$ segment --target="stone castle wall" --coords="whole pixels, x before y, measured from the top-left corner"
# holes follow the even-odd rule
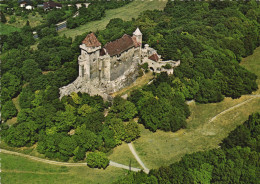
[[[100,95],[106,100],[112,100],[111,94],[133,83],[138,78],[138,68],[139,64],[148,63],[149,68],[153,71],[158,73],[164,71],[165,71],[169,74],[173,73],[175,67],[179,65],[181,61],[161,61],[160,57],[155,50],[146,44],[144,49],[142,49],[142,35],[139,29],[137,28],[132,37],[124,35],[121,40],[117,40],[108,46],[101,49],[101,45],[93,33],[89,34],[85,39],[80,46],[81,50],[81,54],[78,58],[79,68],[79,76],[74,82],[64,87],[60,88],[60,99],[65,95],[69,95],[73,92],[89,93],[91,95]],[[165,64],[169,64],[173,67],[169,69],[162,68]],[[129,42],[129,38],[134,42]],[[101,52],[103,56],[99,56]]]
[[[134,54],[136,49],[134,48],[132,48],[127,51],[122,53],[119,57],[113,57],[111,60],[110,73],[111,77],[111,81],[116,79],[122,75],[123,75],[126,70],[129,69],[133,62],[133,57],[136,55]]]

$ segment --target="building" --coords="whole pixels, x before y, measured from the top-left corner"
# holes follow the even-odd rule
[[[73,92],[89,93],[91,95],[100,95],[106,100],[112,100],[111,94],[129,85],[135,81],[138,75],[139,64],[148,63],[149,68],[155,72],[165,71],[172,75],[173,71],[173,68],[179,65],[180,61],[161,61],[160,57],[155,50],[151,48],[146,44],[144,49],[142,49],[142,34],[138,27],[132,36],[125,34],[120,38],[114,41],[108,43],[101,47],[101,44],[93,33],[88,34],[80,46],[81,50],[81,54],[78,58],[79,70],[79,76],[74,82],[64,87],[60,88],[60,97],[71,94]],[[162,68],[168,63],[171,67],[170,69]]]
[[[33,8],[34,7],[30,5],[26,5],[25,8],[27,10],[32,10]]]
[[[77,9],[81,8],[83,4],[85,7],[85,8],[89,8],[87,7],[91,4],[89,3],[77,3],[76,5]]]
[[[43,5],[44,10],[46,11],[52,9],[61,9],[62,8],[62,4],[51,1],[47,1],[49,2],[44,2]]]
[[[19,0],[18,2],[21,8],[22,6],[23,8],[27,6],[32,4],[33,3],[29,0]]]

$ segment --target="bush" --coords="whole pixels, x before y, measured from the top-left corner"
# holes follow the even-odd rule
[[[168,62],[167,64],[162,67],[166,69],[171,69],[172,67]]]
[[[125,128],[125,140],[126,142],[130,142],[134,140],[138,137],[140,136],[140,131],[138,125],[135,121],[131,120],[133,121],[128,122]]]
[[[109,164],[109,161],[106,155],[104,154],[106,153],[100,152],[92,152],[87,155],[87,160],[86,158],[87,164],[88,166],[92,168],[97,168],[101,169],[101,168],[105,169]]]
[[[15,106],[11,100],[9,101],[7,101],[3,106],[1,111],[2,113],[2,118],[5,120],[10,119],[15,116],[17,115],[17,110]]]
[[[141,68],[145,70],[146,74],[148,71],[148,63],[145,63],[141,65]]]
[[[15,16],[11,16],[10,20],[9,21],[10,25],[11,24],[16,22],[16,20]]]

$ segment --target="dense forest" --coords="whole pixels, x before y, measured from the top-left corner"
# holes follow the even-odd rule
[[[145,184],[169,183],[173,184],[178,183],[259,183],[259,172],[260,146],[259,142],[260,126],[260,113],[256,113],[249,116],[249,119],[230,133],[228,137],[224,139],[222,143],[220,144],[221,148],[203,152],[199,152],[184,156],[182,160],[169,166],[160,167],[159,169],[150,171],[149,176],[142,172],[136,173],[131,173],[124,178],[116,182],[118,184],[134,184],[147,183]]]
[[[201,103],[217,102],[223,100],[224,96],[237,98],[244,94],[248,94],[257,89],[256,76],[239,65],[241,58],[250,55],[259,44],[260,13],[259,6],[256,1],[206,2],[189,2],[169,1],[164,11],[147,11],[143,13],[135,20],[125,22],[120,19],[114,19],[110,21],[105,30],[97,31],[96,35],[102,44],[120,37],[126,33],[131,35],[138,26],[143,34],[143,41],[158,50],[164,59],[181,60],[181,65],[175,69],[174,75],[170,76],[164,73],[155,76],[153,83],[131,93],[127,100],[116,97],[112,103],[104,102],[102,98],[98,96],[91,97],[87,94],[75,93],[59,100],[59,88],[72,82],[78,75],[78,69],[77,58],[80,53],[79,46],[87,33],[77,36],[74,41],[64,36],[58,36],[56,31],[51,27],[40,28],[37,50],[29,47],[35,43],[30,24],[25,25],[21,32],[15,32],[1,39],[2,50],[1,61],[1,109],[3,122],[17,115],[17,123],[9,127],[6,123],[1,123],[1,133],[3,141],[9,145],[17,147],[30,146],[37,143],[37,150],[50,158],[56,158],[66,161],[72,157],[76,161],[84,159],[86,151],[94,151],[107,152],[124,141],[129,142],[140,136],[138,125],[132,118],[139,117],[138,121],[151,131],[159,129],[166,131],[175,131],[186,126],[186,118],[191,114],[184,100],[194,99]],[[16,107],[13,99],[18,97],[20,109]],[[104,110],[108,110],[108,116],[104,115]]]

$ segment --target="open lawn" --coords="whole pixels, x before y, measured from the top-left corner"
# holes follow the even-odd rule
[[[30,183],[45,184],[49,183],[54,184],[83,184],[89,183],[93,184],[100,183],[110,183],[125,175],[127,172],[126,170],[113,167],[110,166],[104,170],[102,169],[92,169],[86,166],[75,167],[57,166],[43,163],[35,161],[25,158],[17,156],[0,153],[1,161],[1,182],[5,184],[21,184]]]
[[[113,161],[118,163],[123,164],[128,166],[130,163],[131,160],[131,166],[134,167],[139,168],[143,169],[142,168],[135,159],[135,158],[131,152],[127,144],[125,143],[121,144],[123,145],[118,146],[108,153],[108,158]]]
[[[141,124],[141,137],[134,142],[136,150],[142,160],[150,170],[152,168],[157,168],[163,165],[168,165],[181,159],[185,154],[217,148],[222,139],[224,139],[228,134],[231,131],[248,119],[248,116],[254,112],[260,112],[260,98],[247,95],[245,95],[238,99],[225,98],[221,103],[202,104],[190,103],[189,105],[192,113],[188,120],[188,125],[187,129],[177,131],[175,133],[159,131],[153,133],[145,129]],[[258,78],[257,82],[260,87],[260,47],[255,50],[254,54],[242,60],[241,65],[248,69],[250,71],[257,74],[259,78]],[[223,111],[243,102],[245,103],[220,115],[213,121],[209,122],[212,118]],[[254,94],[260,94],[258,89]]]
[[[15,27],[11,25],[0,23],[0,35],[7,35],[11,33],[16,31],[20,31],[20,28]]]
[[[210,104],[191,104],[190,107],[192,113],[188,121],[188,129],[180,130],[174,133],[159,131],[153,133],[141,126],[141,137],[133,143],[140,157],[149,169],[153,168],[157,168],[163,165],[168,165],[179,160],[186,154],[194,152],[208,150],[213,148],[217,148],[222,139],[226,137],[230,131],[234,129],[237,125],[241,124],[248,119],[248,115],[254,112],[260,111],[260,98],[256,98],[249,102],[237,108],[226,113],[219,117],[214,121],[208,123],[210,119],[220,112],[221,112],[229,108],[246,100],[252,97],[242,97],[239,99],[233,100],[227,97],[223,102]]]
[[[166,5],[167,1],[165,0],[152,0],[154,1],[146,0],[142,1],[140,0],[136,0],[122,7],[115,9],[107,10],[106,12],[106,16],[100,20],[96,21],[92,21],[86,24],[81,26],[74,29],[68,29],[62,30],[58,33],[61,35],[65,35],[64,34],[69,37],[75,38],[75,36],[91,31],[95,32],[96,30],[100,30],[104,29],[111,19],[118,18],[120,18],[126,21],[128,21],[132,19],[133,18],[137,18],[140,13],[146,10],[152,10],[156,9],[163,10],[163,9]]]
[[[11,24],[8,23],[9,19],[10,21],[11,16],[6,16],[7,21],[7,25],[8,24],[15,27],[20,28],[21,28],[26,25],[27,19],[30,23],[30,26],[33,27],[35,27],[43,23],[44,22],[44,18],[38,13],[37,12],[35,16],[33,16],[32,13],[28,14],[28,18],[25,18],[20,16],[16,16],[16,22],[15,22]]]
[[[11,100],[13,101],[13,102],[15,106],[18,111],[18,113],[21,109],[19,102],[19,95]]]

